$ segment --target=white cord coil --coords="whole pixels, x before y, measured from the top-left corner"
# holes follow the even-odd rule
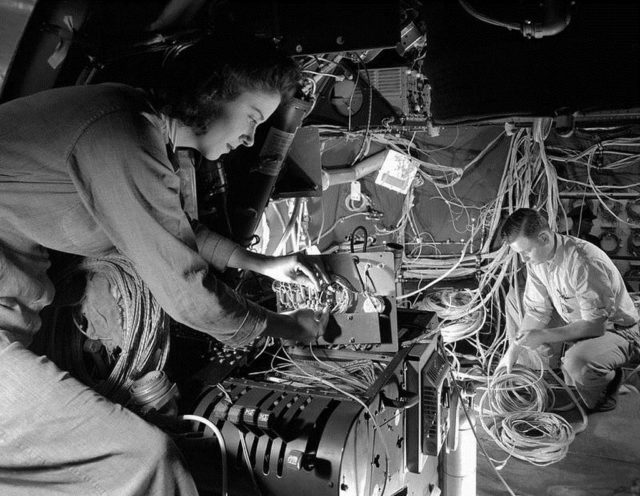
[[[571,425],[563,418],[557,414],[543,411],[551,403],[548,394],[549,389],[541,371],[537,372],[516,365],[510,374],[503,367],[491,378],[485,392],[481,398],[479,406],[479,418],[484,429],[502,450],[512,456],[538,466],[545,466],[558,462],[566,456],[569,446],[575,438],[575,433]]]

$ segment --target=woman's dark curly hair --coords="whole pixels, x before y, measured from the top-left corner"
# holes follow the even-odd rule
[[[204,133],[210,123],[218,114],[222,103],[232,101],[245,91],[264,91],[270,93],[280,93],[283,103],[294,96],[300,79],[300,71],[298,65],[290,58],[277,51],[275,47],[262,40],[242,38],[238,39],[208,37],[180,51],[165,61],[161,81],[155,85],[151,97],[156,109],[168,116],[177,119],[197,132]]]

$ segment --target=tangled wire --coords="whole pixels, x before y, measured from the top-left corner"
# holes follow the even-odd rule
[[[89,323],[82,307],[88,295],[83,291],[78,301],[65,304],[56,303],[56,312],[47,345],[47,354],[57,365],[114,402],[125,403],[129,398],[129,385],[149,371],[161,370],[166,362],[169,350],[169,319],[150,292],[130,261],[120,254],[110,254],[96,258],[86,258],[65,272],[56,285],[58,294],[71,294],[85,288],[88,281],[98,274],[108,281],[111,295],[115,298],[119,315],[118,322],[110,322],[111,328],[121,328],[121,336],[96,337],[87,333]],[[94,363],[87,359],[87,352],[93,356]]]
[[[538,466],[545,466],[558,462],[566,456],[569,446],[575,438],[574,428],[563,418],[557,414],[543,411],[555,400],[547,394],[552,390],[543,378],[543,374],[521,366],[515,366],[511,372],[501,367],[490,380],[487,388],[480,401],[479,407],[481,423],[484,429],[501,448],[510,455]]]

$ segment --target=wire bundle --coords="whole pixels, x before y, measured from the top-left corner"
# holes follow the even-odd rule
[[[484,308],[482,307],[471,313],[466,312],[467,306],[474,296],[474,292],[470,290],[466,289],[461,291],[445,290],[428,295],[422,301],[419,307],[435,313],[441,321],[438,328],[445,343],[451,343],[474,336],[482,327],[486,321],[486,313]]]
[[[628,174],[635,178],[635,171],[640,163],[640,137],[613,137],[609,139],[598,139],[594,137],[595,143],[581,150],[577,150],[558,146],[549,147],[549,160],[554,163],[573,166],[580,169],[584,169],[585,175],[584,181],[566,177],[558,177],[558,180],[564,183],[569,187],[576,187],[593,193],[599,202],[600,216],[611,222],[616,221],[636,227],[640,227],[640,219],[627,209],[628,220],[621,217],[622,203],[620,199],[614,198],[616,193],[640,189],[640,182],[622,182],[626,184],[598,184],[594,178],[603,174],[615,174],[619,181],[623,175]]]
[[[480,417],[481,424],[497,445],[510,455],[538,466],[545,466],[558,462],[566,456],[569,446],[575,438],[575,433],[571,425],[559,415],[542,411],[551,403],[548,394],[549,388],[541,373],[519,366],[515,366],[512,372],[508,373],[504,368],[499,369],[489,382],[488,386],[479,403]]]
[[[487,391],[483,397],[483,401],[487,401],[489,410],[500,415],[510,412],[532,411],[541,412],[548,404],[548,388],[540,373],[537,373],[530,369],[516,365],[510,374],[503,368],[499,369],[491,379]]]
[[[106,278],[118,303],[122,319],[122,345],[120,350],[111,350],[116,360],[106,380],[98,381],[87,371],[83,354],[83,345],[85,333],[83,318],[79,313],[81,301],[72,307],[72,320],[79,333],[72,333],[62,326],[56,323],[49,347],[53,354],[59,353],[56,362],[60,367],[68,370],[103,395],[115,402],[124,403],[129,399],[129,385],[149,371],[160,370],[164,367],[169,351],[169,319],[150,292],[130,261],[120,254],[112,254],[96,258],[87,258],[64,274],[60,282],[60,290],[65,291],[79,275],[88,278],[98,273]],[[60,355],[60,346],[64,346],[67,351]],[[62,343],[65,339],[72,343]]]
[[[271,379],[280,382],[285,382],[291,385],[311,389],[327,390],[326,384],[331,383],[334,388],[356,395],[365,393],[383,370],[383,366],[374,360],[364,359],[340,362],[322,360],[310,349],[314,360],[309,360],[294,358],[285,353],[286,357],[279,357],[282,362],[279,366],[272,367],[271,372],[275,374]]]
[[[500,436],[504,449],[516,457],[538,466],[546,466],[562,460],[567,454],[569,445],[573,442],[575,435],[571,426],[564,418],[552,413],[540,413],[533,415],[529,412],[514,412],[505,416],[501,425]]]
[[[478,290],[473,291],[471,300],[457,309],[461,315],[473,315],[477,312],[484,312],[483,325],[475,327],[478,331],[473,334],[471,325],[468,334],[459,329],[461,335],[471,336],[471,342],[477,349],[474,359],[480,362],[481,369],[487,374],[493,367],[491,362],[505,350],[506,340],[503,326],[504,316],[501,309],[504,299],[505,285],[514,286],[518,267],[517,255],[503,245],[491,252],[502,216],[523,207],[547,210],[551,228],[555,230],[555,217],[560,204],[558,196],[557,174],[546,153],[544,140],[549,130],[549,122],[543,119],[537,119],[532,129],[521,129],[512,135],[505,165],[495,200],[478,210],[474,223],[468,222],[467,241],[462,245],[460,256],[432,256],[411,258],[407,256],[403,259],[403,276],[419,277],[418,289],[401,295],[397,299],[417,298],[437,283],[463,271],[476,277]],[[492,343],[482,343],[478,333],[488,321],[492,326]],[[471,253],[474,242],[480,242],[480,249],[475,254]],[[449,356],[453,358],[454,351],[448,348]],[[462,206],[457,200],[449,204]],[[427,284],[422,283],[423,279],[428,280]],[[408,222],[406,226],[412,226],[412,222]]]
[[[357,294],[355,290],[348,280],[338,275],[332,275],[332,280],[330,284],[319,291],[300,284],[278,281],[273,281],[272,288],[276,296],[279,304],[285,310],[311,309],[318,313],[327,310],[331,313],[344,313],[348,311],[356,300]]]

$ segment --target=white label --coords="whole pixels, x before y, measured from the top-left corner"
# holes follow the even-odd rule
[[[359,181],[352,181],[350,185],[350,198],[352,202],[359,202],[361,199],[361,185]]]

